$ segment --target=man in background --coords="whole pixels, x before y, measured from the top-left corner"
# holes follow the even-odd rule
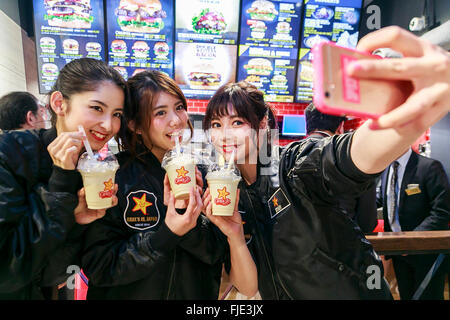
[[[364,233],[369,233],[373,231],[377,225],[376,187],[376,183],[373,186],[358,198],[340,198],[340,206],[356,223]],[[346,118],[322,113],[311,103],[305,110],[306,127],[308,136],[319,137],[330,137],[336,134],[341,134],[344,132],[343,127]]]
[[[419,155],[410,148],[384,171],[381,176],[381,193],[378,197],[378,202],[383,208],[384,230],[388,232],[445,230],[449,230],[450,214],[450,191],[447,176],[442,165],[439,161]],[[399,255],[391,256],[398,284],[398,288],[401,300],[409,300],[413,298],[428,272],[437,260],[438,254],[412,254],[410,255]],[[445,281],[445,260],[440,266],[418,298],[426,300],[444,300],[443,296]]]
[[[7,94],[0,98],[0,130],[7,130],[30,129],[36,129],[45,128],[44,112],[45,113],[44,108],[40,107],[36,98],[31,94],[27,92],[16,91]]]

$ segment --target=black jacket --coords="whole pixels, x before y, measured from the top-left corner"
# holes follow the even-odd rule
[[[0,137],[0,299],[40,299],[44,297],[41,288],[55,285],[65,282],[69,276],[66,272],[67,266],[80,263],[77,258],[83,227],[76,224],[73,212],[78,203],[77,190],[82,186],[81,177],[76,170],[63,170],[54,166],[46,147],[56,138],[56,129],[33,131],[15,131],[3,132]]]
[[[400,194],[398,212],[400,224],[402,231],[449,230],[450,214],[450,190],[447,176],[442,165],[439,161],[422,156],[413,151],[407,163],[401,185],[399,190]],[[384,228],[385,231],[391,231],[388,217],[386,196],[387,180],[389,169],[388,167],[381,176],[381,196],[378,203],[383,206]]]
[[[119,186],[118,205],[108,210],[106,216],[89,226],[85,242],[85,249],[82,260],[82,267],[89,280],[87,299],[218,299],[223,258],[226,253],[227,243],[223,234],[204,217],[200,216],[196,227],[185,235],[180,237],[171,232],[165,223],[166,207],[163,203],[163,181],[165,172],[160,163],[150,151],[140,156],[141,160],[136,159],[130,162],[130,153],[124,152],[117,157],[121,166],[116,175],[116,182]]]
[[[328,138],[309,138],[280,149],[279,165],[273,159],[271,169],[259,165],[257,181],[249,187],[241,181],[240,187],[241,193],[239,206],[245,222],[244,229],[250,250],[257,265],[259,290],[263,299],[388,299],[392,297],[383,277],[383,265],[357,225],[339,206],[339,197],[350,194],[358,195],[373,185],[375,175],[367,175],[359,171],[350,159],[350,147],[352,135],[347,134]],[[368,277],[373,274],[372,268],[378,268],[379,282],[379,289],[369,289],[367,285]],[[261,174],[260,170],[269,170],[272,174]]]

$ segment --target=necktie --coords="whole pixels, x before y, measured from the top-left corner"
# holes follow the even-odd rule
[[[400,231],[400,229],[396,220],[397,213],[398,207],[397,201],[398,197],[398,182],[397,184],[398,177],[397,175],[399,163],[395,160],[391,167],[393,171],[391,178],[389,186],[390,195],[389,208],[389,220],[391,227],[392,231],[396,232]]]

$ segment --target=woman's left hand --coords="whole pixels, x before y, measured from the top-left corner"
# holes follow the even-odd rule
[[[78,205],[74,211],[75,219],[78,224],[83,225],[88,224],[96,220],[101,218],[105,215],[108,208],[102,209],[89,209],[87,206],[84,187],[78,191]],[[113,190],[114,192],[112,198],[112,203],[111,207],[117,206],[118,200],[116,195],[118,190],[118,186],[116,183]]]
[[[220,216],[212,215],[212,200],[209,187],[204,194],[203,199],[204,209],[203,211],[210,221],[216,225],[227,237],[231,241],[236,240],[245,242],[244,238],[242,218],[238,210],[239,197],[240,189],[237,190],[235,207],[232,216]]]

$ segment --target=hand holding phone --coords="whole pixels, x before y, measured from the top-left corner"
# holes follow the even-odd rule
[[[372,60],[381,58],[377,56],[338,46],[331,42],[326,42],[316,45],[313,49],[314,85],[314,94],[313,101],[315,105],[321,112],[340,116],[345,115],[350,115],[359,117],[376,119],[395,108],[404,103],[412,92],[413,88],[411,81],[380,79],[361,79],[350,76],[347,71],[349,65],[361,59],[368,59]]]

